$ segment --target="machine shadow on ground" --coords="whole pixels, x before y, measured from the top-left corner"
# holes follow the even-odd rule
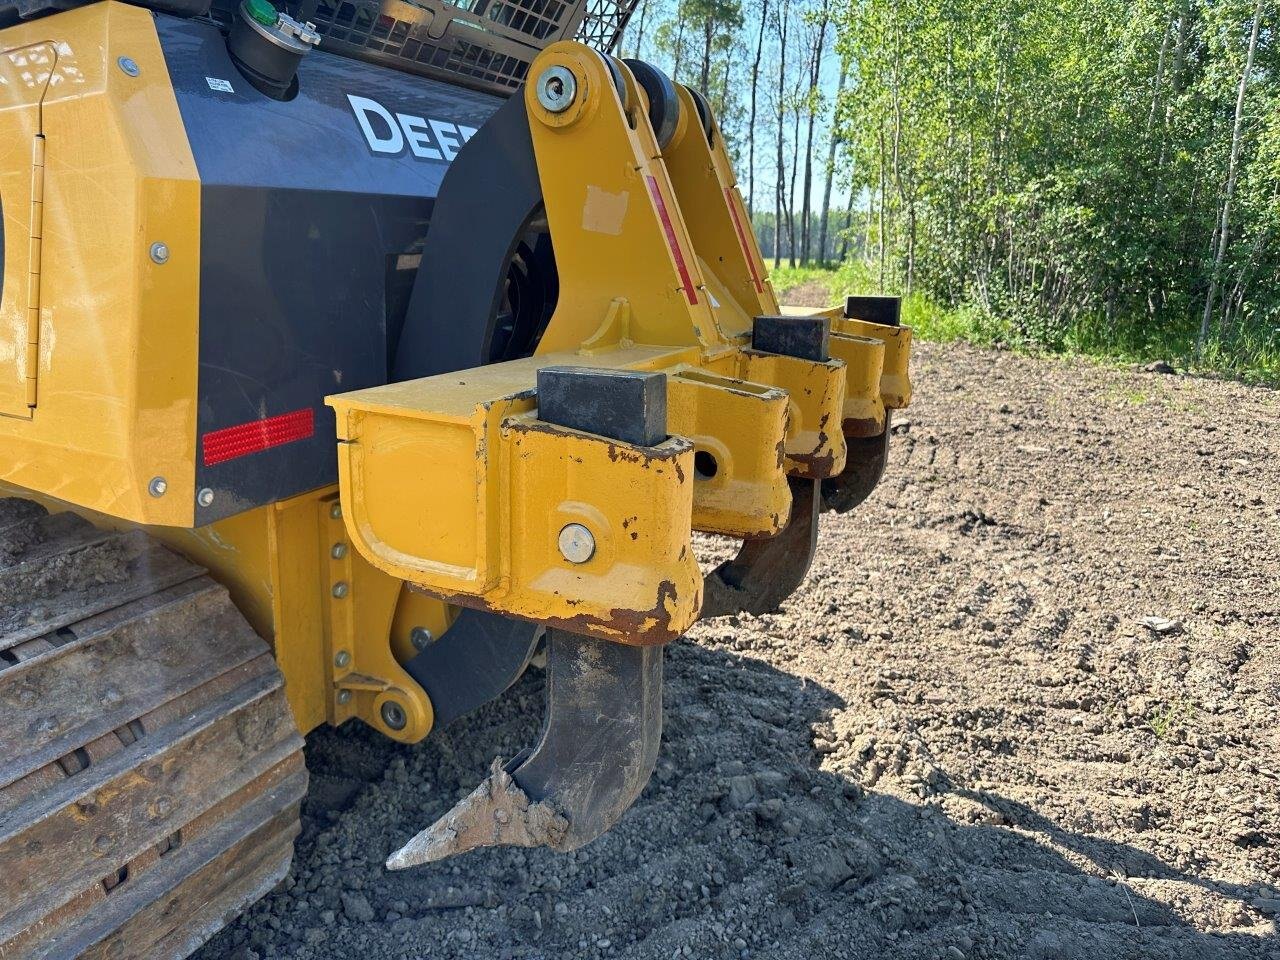
[[[637,804],[611,833],[572,855],[507,849],[478,851],[448,863],[395,874],[383,871],[382,857],[479,781],[493,755],[508,757],[537,737],[543,677],[534,669],[505,696],[414,747],[401,747],[357,726],[315,732],[307,743],[312,782],[292,876],[282,887],[208,946],[201,956],[335,958],[358,950],[366,960],[387,957],[774,957],[1203,958],[1274,956],[1276,937],[1204,933],[1185,921],[1175,904],[1144,897],[1119,877],[1166,881],[1177,889],[1196,886],[1218,900],[1246,902],[1260,893],[1180,871],[1137,848],[1071,832],[996,792],[966,790],[944,780],[917,801],[862,787],[843,773],[821,769],[812,729],[849,704],[822,686],[731,651],[686,640],[668,648],[664,745],[656,774]],[[947,813],[954,798],[990,812],[989,823],[960,822]]]

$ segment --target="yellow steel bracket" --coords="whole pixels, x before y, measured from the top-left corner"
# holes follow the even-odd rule
[[[884,409],[903,409],[909,406],[912,392],[909,368],[913,332],[910,327],[877,323],[845,316],[845,308],[838,306],[818,308],[783,305],[780,312],[784,315],[797,316],[825,316],[831,319],[832,351],[836,355],[835,339],[851,337],[878,340],[885,346],[878,388]],[[859,378],[850,373],[849,395],[858,395],[860,389],[855,382]],[[840,356],[848,356],[842,349]]]
[[[610,348],[641,344],[699,347],[697,363],[711,373],[786,390],[792,418],[786,437],[786,473],[813,478],[829,477],[845,463],[844,439],[840,431],[845,372],[839,359],[821,365],[786,357],[746,356],[740,352],[759,306],[777,304],[766,284],[753,301],[740,288],[733,298],[723,293],[728,282],[741,288],[751,274],[764,270],[752,235],[739,236],[732,215],[744,216],[722,147],[713,151],[702,132],[692,100],[682,113],[685,141],[701,137],[704,146],[684,152],[709,173],[695,185],[683,174],[681,195],[697,213],[689,222],[644,111],[646,99],[625,63],[612,62],[622,82],[621,93],[605,57],[579,43],[554,43],[538,57],[529,75],[540,78],[557,69],[576,94],[568,106],[555,112],[540,100],[538,83],[527,84],[524,96],[561,283],[556,311],[539,346],[539,355],[580,348],[595,355]],[[695,527],[738,535],[738,530],[765,530],[781,493],[781,482],[757,473],[749,484],[757,493],[774,488],[732,517],[725,510],[734,492],[746,492],[723,476],[720,485],[701,483],[695,496]],[[714,408],[705,406],[699,429],[689,431],[700,449],[725,448],[728,436],[742,428],[733,419],[715,421]],[[694,203],[694,188],[711,190],[714,203]],[[703,271],[703,263],[714,263],[719,275]]]
[[[749,333],[751,317],[778,314],[779,306],[744,203],[716,120],[706,103],[698,104],[699,95],[681,84],[675,84],[681,108],[677,131],[662,154],[704,274],[713,286],[723,309],[734,315],[720,318],[722,326],[739,334]]]
[[[540,83],[525,84],[524,95],[550,233],[555,238],[557,269],[561,281],[555,313],[538,347],[540,354],[574,350],[598,331],[618,299],[626,300],[630,339],[639,344],[698,345],[712,349],[729,344],[718,324],[689,234],[650,126],[643,115],[643,96],[626,66],[614,63],[625,84],[622,95],[602,54],[576,42],[559,42],[546,48],[530,69],[531,78],[551,73],[572,96],[565,108],[551,109],[540,100]]]
[[[538,420],[533,389],[542,360],[530,359],[344,394],[327,400],[338,414],[340,487],[351,540],[374,566],[456,604],[533,620],[602,639],[642,645],[665,643],[682,634],[696,619],[701,603],[701,579],[690,545],[694,463],[692,442],[676,435],[653,447],[636,446]],[[643,364],[644,350],[628,358]]]
[[[821,479],[836,475],[844,468],[847,450],[840,427],[843,416],[846,387],[844,365],[841,360],[815,361],[745,349],[738,353],[740,376],[746,380],[777,385],[787,392],[789,404],[789,425],[785,443],[785,468],[789,475],[810,479]]]
[[[330,723],[337,725],[356,715],[387,736],[405,743],[417,742],[427,735],[435,719],[430,701],[418,683],[410,677],[397,660],[391,644],[392,624],[403,583],[387,576],[349,546],[338,495],[332,495],[318,501],[321,555],[319,563],[326,576],[323,615],[328,643],[328,669],[332,695]]]
[[[883,370],[886,351],[884,341],[875,338],[833,332],[830,339],[831,355],[844,361],[846,386],[841,425],[843,435],[847,437],[867,437],[879,435],[885,427],[885,407],[881,392],[884,386]]]
[[[736,537],[762,537],[775,535],[787,522],[791,498],[783,454],[788,436],[790,403],[784,390],[744,379],[713,373],[697,366],[701,353],[692,348],[666,358],[663,363],[679,359],[679,364],[662,369],[668,375],[668,427],[671,433],[689,438],[695,445],[695,476],[692,529]],[[583,364],[599,362],[628,365],[619,352],[636,347],[630,331],[630,306],[625,299],[613,301],[603,323],[574,356],[557,358],[557,364]],[[635,365],[658,370],[646,361]]]
[[[695,444],[694,467],[693,529],[742,538],[772,537],[784,527],[790,512],[791,496],[786,479],[785,451],[789,409],[787,394],[781,389],[712,374],[694,367],[679,367],[668,372],[668,430],[688,438]]]
[[[884,346],[883,369],[879,379],[881,396],[884,407],[890,409],[903,409],[909,406],[912,392],[909,369],[912,335],[912,329],[908,327],[874,323],[862,320],[841,318],[834,320],[832,325],[833,333],[850,336],[871,338],[880,341]]]

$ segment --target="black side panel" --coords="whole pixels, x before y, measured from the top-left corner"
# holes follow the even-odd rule
[[[174,88],[202,182],[197,487],[213,490],[212,505],[196,509],[200,524],[337,481],[334,417],[322,401],[326,395],[384,383],[436,195],[456,147],[501,104],[495,98],[316,52],[303,59],[297,97],[281,103],[262,96],[241,77],[227,55],[222,35],[212,24],[157,18]],[[309,437],[221,461],[209,433],[302,411],[293,423],[311,416],[315,429]]]

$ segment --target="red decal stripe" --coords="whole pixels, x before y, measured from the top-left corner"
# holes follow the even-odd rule
[[[308,408],[206,433],[203,437],[203,462],[205,466],[210,466],[292,442],[314,436],[314,411]]]
[[[741,247],[748,264],[753,282],[758,292],[763,292],[762,283],[755,264],[755,259],[750,248],[732,191],[730,187],[724,187],[724,193]]]
[[[686,296],[691,305],[696,305],[698,301],[695,288],[690,275],[663,197],[657,182],[653,176],[646,176],[647,185],[653,201],[658,211],[668,246],[676,263]]]

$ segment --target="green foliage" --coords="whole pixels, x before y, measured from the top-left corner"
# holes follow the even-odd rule
[[[850,0],[841,20],[841,47],[854,65],[854,79],[838,108],[849,166],[872,206],[865,257],[880,288],[914,293],[967,315],[973,331],[1021,345],[1131,357],[1163,352],[1169,359],[1191,356],[1215,268],[1214,254],[1232,146],[1236,99],[1255,12],[1273,27],[1261,31],[1242,115],[1237,182],[1219,291],[1210,302],[1212,340],[1202,360],[1236,372],[1273,366],[1280,344],[1280,49],[1275,40],[1273,0],[1226,0],[1210,5],[1200,0],[999,0],[983,3],[942,0]]]
[[[1280,386],[1280,343],[1274,335],[1262,339],[1249,330],[1230,340],[1214,340],[1200,358],[1194,355],[1195,325],[1189,322],[1180,330],[1125,326],[1118,337],[1099,316],[1090,315],[1080,318],[1056,342],[1047,344],[1025,335],[1016,324],[968,302],[948,306],[918,290],[904,296],[902,321],[913,328],[918,339],[940,342],[963,341],[987,346],[998,345],[1025,352],[1081,354],[1116,363],[1144,363],[1166,359],[1181,368],[1210,373],[1223,373],[1248,382]],[[874,291],[878,280],[866,262],[853,261],[836,268],[781,268],[771,272],[771,279],[783,302],[788,302],[787,293],[814,283],[823,287],[822,302],[837,302],[844,294]]]

